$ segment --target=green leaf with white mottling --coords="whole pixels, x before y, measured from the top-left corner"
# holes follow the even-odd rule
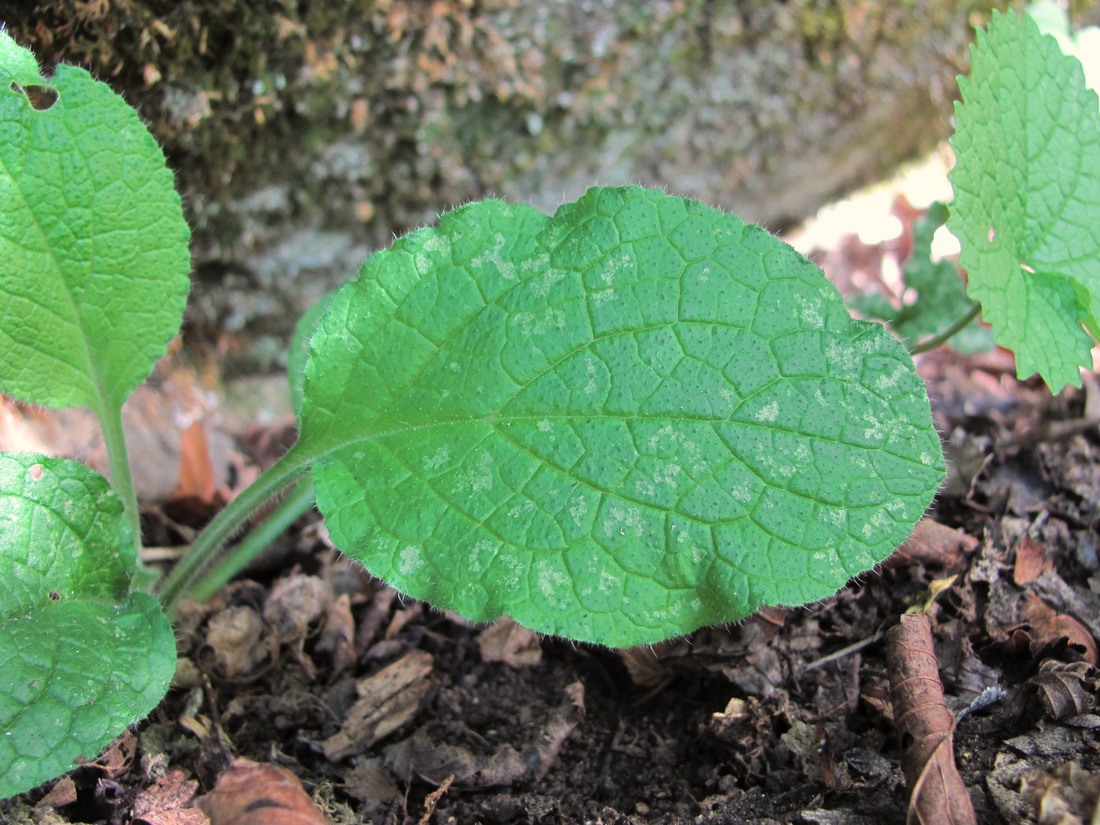
[[[634,187],[597,189],[552,216],[497,201],[475,203],[443,216],[439,227],[413,233],[369,259],[360,276],[338,292],[312,339],[295,461],[313,461],[319,503],[335,544],[400,591],[483,622],[505,613],[537,631],[616,646],[658,641],[706,624],[739,619],[763,604],[795,605],[822,598],[884,559],[910,533],[943,477],[944,465],[924,388],[905,349],[879,325],[853,320],[820,270],[766,231],[690,200]]]

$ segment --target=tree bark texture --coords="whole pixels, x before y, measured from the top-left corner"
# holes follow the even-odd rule
[[[169,155],[194,233],[195,283],[187,328],[195,340],[237,341],[237,366],[277,366],[298,315],[324,292],[355,274],[368,253],[456,204],[493,194],[552,210],[593,184],[642,183],[697,198],[779,230],[832,198],[886,174],[947,135],[956,75],[966,69],[966,44],[992,4],[965,0],[736,0],[360,0],[299,3],[291,0],[51,0],[35,3],[0,0],[0,19],[17,42],[31,47],[48,70],[59,60],[83,65],[137,106]]]

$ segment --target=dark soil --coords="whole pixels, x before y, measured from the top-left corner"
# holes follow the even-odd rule
[[[162,776],[196,781],[199,793],[209,791],[237,755],[290,768],[335,823],[721,823],[754,822],[884,823],[905,821],[909,794],[900,766],[906,742],[894,722],[883,634],[908,607],[930,601],[934,581],[956,576],[929,606],[948,707],[960,715],[955,734],[955,756],[982,823],[1036,821],[1040,804],[1063,804],[1083,822],[1094,814],[1100,771],[1094,638],[1100,611],[1097,518],[1100,496],[1100,440],[1095,383],[1052,398],[1042,385],[1015,381],[1006,356],[964,361],[944,351],[922,361],[953,472],[930,517],[962,532],[901,555],[825,602],[798,610],[767,610],[734,627],[708,629],[654,648],[619,652],[535,637],[513,626],[481,627],[397,598],[331,549],[315,519],[304,519],[264,561],[206,605],[188,607],[179,624],[180,669],[176,686],[150,719],[97,762],[76,771],[55,808],[9,805],[0,812],[10,822],[184,823],[193,821],[157,800]],[[166,546],[187,539],[178,524],[157,511],[147,515],[151,534]],[[48,785],[18,801],[30,806],[51,789]]]

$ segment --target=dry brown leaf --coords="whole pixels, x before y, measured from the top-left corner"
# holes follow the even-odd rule
[[[182,771],[172,770],[150,787],[141,791],[133,802],[130,813],[132,825],[206,825],[210,820],[201,809],[191,806],[198,786],[198,781],[188,780]]]
[[[181,433],[179,448],[179,469],[176,485],[169,497],[173,500],[189,500],[202,507],[211,508],[226,502],[217,487],[217,481],[204,426],[201,420],[195,420]]]
[[[77,800],[77,791],[75,783],[71,777],[63,776],[57,780],[45,796],[35,804],[35,808],[56,808],[73,803]]]
[[[905,750],[902,766],[910,791],[907,822],[925,825],[976,825],[977,821],[970,797],[955,764],[953,749],[954,717],[945,704],[934,650],[929,616],[920,613],[903,615],[899,623],[887,632],[887,660],[890,671],[892,700],[896,725],[912,738],[912,744]]]
[[[1057,612],[1036,595],[1028,593],[1025,600],[1023,611],[1028,623],[1031,627],[1030,650],[1033,655],[1039,655],[1044,651],[1056,647],[1064,638],[1070,646],[1077,648],[1087,663],[1094,666],[1098,664],[1098,654],[1096,642],[1086,627],[1072,616]]]
[[[417,713],[421,700],[430,688],[429,676],[433,666],[433,657],[425,651],[414,650],[371,676],[359,681],[356,687],[360,697],[350,708],[344,720],[341,730],[323,742],[322,746],[327,757],[334,760],[360,752],[411,720]]]
[[[1071,585],[1064,580],[1054,571],[1045,571],[1029,586],[1029,590],[1037,595],[1057,612],[1072,617],[1088,630],[1093,639],[1100,639],[1100,594],[1093,593],[1087,588]]]
[[[1013,571],[1013,580],[1018,586],[1028,584],[1036,580],[1043,572],[1054,569],[1052,559],[1049,558],[1045,544],[1029,536],[1024,536],[1016,547],[1016,554]]]
[[[384,767],[380,758],[360,760],[343,774],[343,786],[347,793],[353,798],[378,811],[400,796],[401,792],[392,776]],[[373,813],[368,808],[364,813]]]
[[[919,564],[929,567],[941,568],[949,572],[960,571],[966,567],[966,556],[974,552],[981,545],[977,539],[960,530],[948,527],[927,517],[918,522],[909,539],[890,556],[886,563],[890,567],[899,567],[914,564]]]
[[[487,627],[478,634],[477,641],[482,659],[486,662],[500,662],[514,668],[537,666],[541,662],[542,656],[541,642],[538,634],[519,625],[508,617],[503,617]]]
[[[199,800],[199,806],[210,819],[211,825],[327,825],[326,819],[312,801],[295,775],[282,767],[239,758],[234,760],[229,770],[220,777],[214,790]]]

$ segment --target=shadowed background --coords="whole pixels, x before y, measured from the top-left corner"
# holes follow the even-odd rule
[[[965,0],[729,2],[706,0],[541,2],[360,0],[354,2],[105,0],[27,3],[0,0],[0,18],[16,41],[32,48],[49,71],[59,59],[85,66],[135,105],[167,151],[193,228],[194,286],[186,328],[188,343],[214,344],[230,371],[281,367],[295,319],[324,292],[355,274],[368,253],[456,204],[494,194],[551,211],[592,184],[644,183],[703,200],[780,231],[845,192],[890,174],[899,163],[927,151],[948,134],[955,75],[966,70],[966,45],[991,4]]]

